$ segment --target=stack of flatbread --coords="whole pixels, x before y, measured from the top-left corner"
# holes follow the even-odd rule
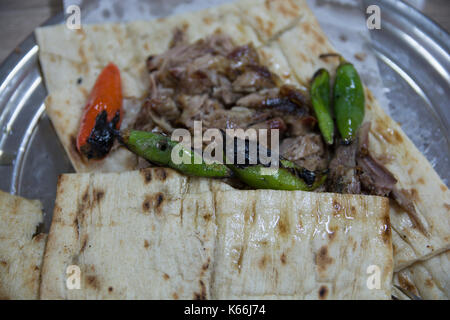
[[[47,112],[78,174],[61,176],[42,274],[41,298],[187,298],[390,298],[392,281],[424,298],[449,298],[448,253],[450,238],[450,193],[430,164],[403,132],[399,125],[382,111],[370,91],[366,89],[366,120],[372,123],[369,135],[370,152],[374,157],[386,160],[384,165],[396,176],[398,189],[411,199],[427,234],[421,233],[405,211],[394,205],[389,206],[385,198],[364,196],[272,191],[237,191],[217,181],[183,177],[169,170],[155,169],[127,172],[138,167],[137,158],[117,144],[105,160],[85,162],[75,150],[75,139],[86,98],[100,70],[112,60],[121,70],[125,98],[123,127],[133,122],[148,87],[145,60],[149,55],[162,53],[167,50],[173,29],[179,27],[186,31],[191,42],[216,32],[224,32],[232,36],[237,44],[253,42],[265,64],[287,83],[306,87],[317,68],[325,67],[333,74],[338,62],[335,58],[321,59],[319,55],[335,52],[304,0],[245,0],[199,12],[150,21],[141,21],[124,24],[85,25],[81,30],[69,30],[63,25],[40,28],[36,30],[42,68],[49,95],[46,101]],[[66,285],[66,270],[69,265],[79,266],[81,289],[69,290]],[[103,174],[99,172],[124,172]]]

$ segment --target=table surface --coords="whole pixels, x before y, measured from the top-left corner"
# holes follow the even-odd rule
[[[0,63],[6,58],[10,52],[14,50],[18,44],[26,38],[33,30],[55,14],[63,10],[62,0],[18,0],[14,1],[6,0],[0,0]],[[415,7],[431,18],[449,33],[450,31],[450,0],[403,0]]]

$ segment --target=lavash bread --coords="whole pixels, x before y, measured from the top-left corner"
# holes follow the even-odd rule
[[[450,300],[450,251],[447,251],[424,261],[417,262],[411,266],[400,271],[394,274],[394,284],[413,294],[422,299],[435,300]]]
[[[240,298],[389,299],[393,267],[392,248],[387,200],[380,197],[357,196],[300,192],[232,190],[228,185],[211,179],[188,178],[169,169],[150,168],[139,171],[101,174],[69,174],[60,176],[54,214],[42,271],[41,299],[232,299]],[[81,272],[81,289],[68,290],[66,268],[71,265],[77,265]],[[380,267],[380,289],[369,289],[366,284],[368,276],[366,268],[370,263]]]
[[[24,299],[29,300],[38,298],[41,265],[46,241],[46,235],[42,234],[34,235],[39,224],[43,221],[42,206],[38,200],[30,200],[0,191],[0,299],[6,299],[15,300]]]
[[[192,179],[163,168],[150,168],[139,171],[103,174],[66,174],[59,178],[55,208],[43,265],[41,291],[41,299],[179,299],[210,298],[209,286],[211,274],[209,264],[213,258],[215,228],[213,210],[213,192],[217,187],[226,190],[232,187],[212,179]],[[81,273],[81,290],[69,290],[66,286],[66,270],[69,265],[79,265]]]
[[[215,196],[216,221],[218,228],[215,254],[212,293],[215,298],[226,299],[390,299],[393,263],[388,203],[385,198],[368,196],[357,196],[326,193],[292,192],[268,190],[217,192]],[[370,288],[367,283],[371,271],[370,266],[379,267],[380,285],[378,289]]]

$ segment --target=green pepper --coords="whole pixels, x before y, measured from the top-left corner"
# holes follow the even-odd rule
[[[341,63],[337,69],[334,87],[334,108],[337,126],[340,134],[345,143],[350,143],[355,137],[357,131],[362,123],[364,116],[364,103],[365,105],[364,89],[359,76],[355,68],[352,64],[341,59]]]
[[[327,176],[321,173],[318,175],[314,172],[308,170],[297,166],[293,163],[284,159],[280,159],[280,168],[267,168],[260,164],[243,166],[231,164],[208,164],[204,163],[198,164],[194,163],[195,154],[180,144],[171,140],[167,137],[156,133],[134,130],[125,130],[119,133],[119,141],[127,147],[132,152],[156,164],[169,167],[187,175],[215,178],[223,178],[232,176],[232,172],[239,179],[251,187],[262,189],[293,190],[313,190],[322,184]],[[177,146],[180,158],[185,157],[191,161],[187,164],[183,163],[178,164],[173,161],[172,157],[172,153]]]
[[[326,176],[324,173],[317,176],[313,173],[312,180],[308,183],[302,175],[304,169],[300,169],[299,171],[283,167],[275,168],[264,167],[263,165],[254,165],[243,167],[232,165],[228,165],[234,173],[237,178],[249,186],[258,189],[290,190],[297,190],[310,191],[315,189],[325,182]]]
[[[323,172],[314,172],[298,166],[292,162],[281,157],[279,159],[279,168],[273,168],[260,164],[248,165],[250,164],[240,165],[226,162],[228,167],[233,171],[235,177],[249,186],[253,188],[260,189],[289,190],[296,190],[311,191],[323,184],[326,179],[326,174]]]
[[[153,163],[163,166],[169,167],[187,175],[214,178],[223,178],[231,176],[231,171],[225,165],[216,163],[206,164],[203,160],[201,164],[194,163],[194,159],[198,156],[191,150],[187,149],[181,144],[173,141],[163,135],[155,133],[135,130],[125,130],[119,133],[119,141],[125,145],[129,150]],[[189,159],[188,163],[174,163],[172,156],[172,151],[177,145],[180,158]]]
[[[236,164],[237,159],[238,141],[240,139],[235,136],[233,139],[234,152],[233,159],[228,159],[229,156],[227,148],[224,148],[224,161],[229,168],[233,171],[235,177],[252,188],[261,189],[290,190],[301,190],[308,191],[313,190],[325,182],[326,176],[323,172],[315,172],[299,167],[292,162],[278,155],[278,167],[272,168],[260,163],[259,157],[256,158],[256,163],[251,165],[250,143],[247,139],[243,141],[245,156],[244,154],[245,164]],[[256,150],[258,156],[261,154],[273,155],[273,151],[264,146],[257,143]],[[221,131],[227,146],[232,144],[228,141],[231,137],[226,135],[225,131]]]
[[[330,108],[330,78],[329,74],[327,70],[322,68],[317,71],[314,75],[312,79],[310,90],[310,94],[314,111],[318,120],[318,125],[324,139],[326,143],[330,145],[333,144],[334,128],[334,124]]]

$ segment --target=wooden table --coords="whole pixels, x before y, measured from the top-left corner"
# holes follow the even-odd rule
[[[38,26],[57,13],[63,10],[62,0],[0,0],[0,62],[4,60],[12,50],[34,30]],[[416,7],[434,20],[450,33],[450,0],[404,0],[408,3]]]
[[[15,48],[19,44],[38,26],[57,13],[63,10],[62,0],[17,0],[13,1],[9,0],[0,0],[0,62],[4,60]]]

